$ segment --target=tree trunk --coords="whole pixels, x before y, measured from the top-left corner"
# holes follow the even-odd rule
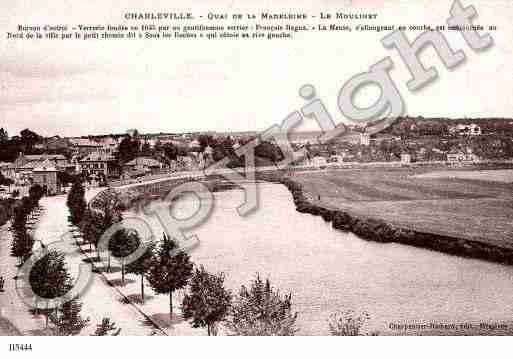
[[[124,265],[124,260],[122,260],[121,265],[122,283],[124,286],[125,282],[125,278]]]
[[[207,333],[209,337],[211,334],[210,324],[207,324]]]
[[[141,294],[142,302],[144,305],[145,300],[144,289],[144,274],[141,274]]]
[[[111,268],[111,264],[110,251],[108,251],[108,265],[107,270],[110,274]]]
[[[215,322],[208,325],[207,326],[209,330],[209,335],[213,336],[217,336],[218,332],[217,322],[216,324]]]
[[[172,321],[173,310],[173,306],[172,299],[173,291],[170,291],[169,295],[170,299],[170,321]]]
[[[45,318],[46,316],[45,321],[45,328],[48,328],[49,315],[48,308],[48,300],[46,303]]]

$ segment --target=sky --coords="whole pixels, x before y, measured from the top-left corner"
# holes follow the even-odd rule
[[[122,133],[131,128],[144,132],[235,131],[262,130],[279,123],[289,114],[306,104],[297,92],[303,84],[312,84],[337,123],[344,119],[337,107],[337,96],[344,83],[354,75],[368,70],[369,66],[388,56],[395,62],[392,77],[405,101],[407,114],[433,117],[513,117],[513,0],[462,0],[463,6],[474,5],[479,15],[475,23],[498,26],[498,30],[491,33],[495,45],[483,53],[472,52],[458,32],[445,33],[454,51],[462,49],[467,57],[466,63],[451,71],[444,68],[430,48],[421,57],[427,66],[436,65],[440,79],[414,94],[405,86],[410,76],[402,60],[394,50],[385,49],[379,41],[388,33],[362,32],[297,35],[293,40],[252,41],[244,40],[165,40],[43,41],[6,39],[5,32],[14,31],[18,25],[67,25],[127,24],[122,15],[126,12],[171,11],[190,11],[198,13],[305,11],[310,13],[327,12],[378,12],[377,24],[445,24],[453,0],[294,0],[209,0],[190,1],[138,0],[90,0],[86,1],[52,0],[51,4],[34,0],[3,0],[0,4],[0,125],[12,135],[27,127],[43,135],[72,136],[107,133]],[[362,105],[374,103],[379,93],[371,88],[364,91],[357,99]],[[316,125],[305,121],[301,129],[314,130]],[[412,40],[418,33],[410,32],[406,35]]]

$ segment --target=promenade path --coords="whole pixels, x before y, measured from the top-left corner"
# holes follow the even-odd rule
[[[121,335],[149,335],[157,333],[155,328],[149,323],[144,315],[131,304],[124,304],[124,300],[117,288],[107,282],[104,276],[93,272],[89,287],[79,298],[83,305],[81,315],[85,318],[90,318],[90,325],[83,330],[81,335],[91,335],[104,317],[108,317],[117,324],[117,328],[122,328]],[[0,228],[0,273],[6,280],[4,293],[0,293],[0,335],[46,335],[44,316],[34,316],[30,314],[28,308],[18,296],[15,289],[16,259],[9,256],[12,236],[8,229],[8,224]],[[66,195],[43,198],[40,203],[43,209],[39,221],[35,224],[34,237],[42,242],[47,246],[60,240],[68,232],[73,232],[67,221],[69,213],[66,204]],[[69,240],[61,247],[70,251],[65,258],[69,270],[73,277],[77,277],[79,266],[87,257],[80,250],[73,241]],[[87,197],[92,198],[98,190],[88,191]],[[36,246],[41,245],[37,241]]]
[[[96,326],[104,317],[108,317],[116,324],[118,328],[122,328],[121,335],[149,335],[155,330],[146,321],[145,317],[132,305],[122,304],[124,300],[116,288],[107,283],[104,277],[98,273],[93,273],[88,289],[79,298],[83,305],[82,310],[82,316],[91,320],[90,326],[84,329],[81,334],[88,335],[94,333]],[[66,195],[51,197],[41,199],[41,205],[45,210],[39,221],[35,233],[35,239],[40,240],[46,245],[61,240],[68,232],[74,236],[78,234],[68,222],[69,211],[66,205]],[[75,279],[78,275],[79,267],[87,257],[77,246],[75,242],[68,240],[65,246],[71,253],[66,255],[65,259],[71,274]],[[87,192],[86,196],[88,200],[98,193],[99,189],[94,189]]]
[[[5,282],[4,287],[4,292],[0,292],[0,336],[15,335],[44,335],[45,321],[44,316],[35,316],[29,313],[27,306],[21,301],[17,294],[14,279],[17,272],[17,259],[10,256],[10,251],[12,239],[12,235],[9,230],[10,224],[8,223],[0,228],[0,275],[4,277]]]

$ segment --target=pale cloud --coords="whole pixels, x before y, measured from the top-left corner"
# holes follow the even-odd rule
[[[510,83],[513,63],[512,45],[513,2],[497,0],[492,7],[487,0],[462,2],[475,5],[483,22],[497,24],[499,31],[493,33],[496,45],[486,53],[474,54],[466,45],[459,34],[450,34],[451,45],[463,49],[468,56],[468,63],[453,72],[446,71],[430,49],[424,53],[422,60],[439,68],[440,79],[419,94],[410,94],[404,84],[410,77],[401,60],[394,51],[384,49],[380,42],[385,33],[366,33],[308,34],[291,41],[131,41],[15,42],[0,38],[0,126],[8,127],[10,134],[28,126],[44,134],[72,135],[77,134],[119,132],[135,127],[144,132],[202,130],[262,130],[280,121],[305,103],[297,94],[299,86],[312,82],[337,121],[341,119],[336,103],[338,92],[345,81],[386,56],[391,56],[396,65],[392,75],[405,99],[409,113],[414,115],[456,117],[461,116],[512,116],[513,96]],[[452,0],[389,1],[355,0],[351,2],[334,0],[312,1],[216,1],[218,11],[211,1],[194,2],[182,2],[184,10],[222,12],[229,8],[239,11],[252,8],[276,11],[293,8],[309,11],[323,7],[331,11],[357,11],[361,9],[378,11],[380,23],[445,23]],[[92,0],[84,2],[53,1],[51,10],[45,3],[33,1],[3,1],[0,10],[8,10],[9,16],[0,20],[0,29],[2,33],[20,24],[101,24],[107,22],[114,25],[123,22],[122,15],[125,11],[155,9],[171,11],[180,11],[180,2],[174,2],[171,10],[169,0],[121,1]]]

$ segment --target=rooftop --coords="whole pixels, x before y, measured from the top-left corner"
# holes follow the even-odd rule
[[[104,162],[113,161],[116,159],[111,155],[100,153],[92,153],[78,161],[81,162]]]
[[[136,166],[155,167],[160,167],[161,163],[158,161],[152,158],[148,157],[138,157],[134,159],[125,164],[128,166]]]

